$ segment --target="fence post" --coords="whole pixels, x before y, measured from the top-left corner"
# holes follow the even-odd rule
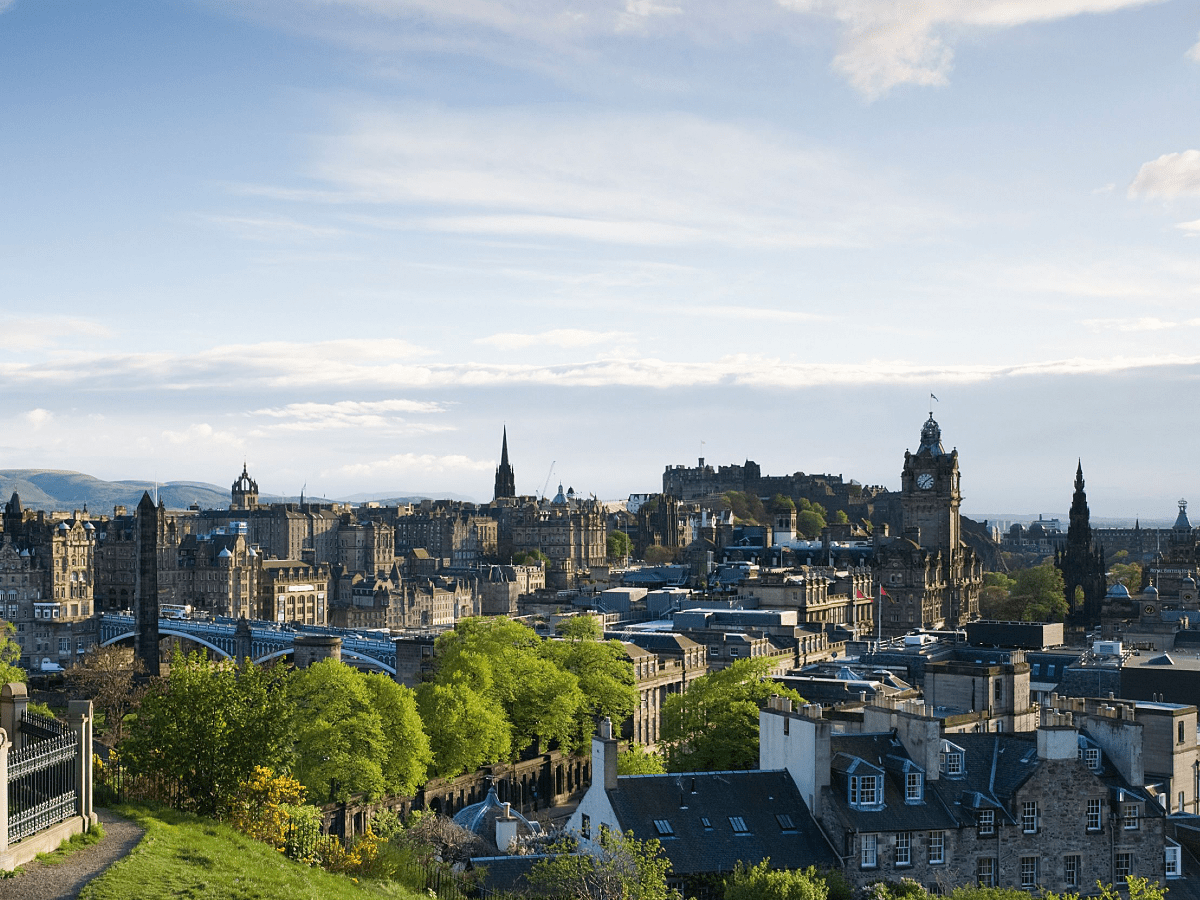
[[[0,687],[0,726],[8,736],[11,746],[18,748],[24,743],[20,734],[20,723],[27,710],[28,702],[28,695],[26,685],[19,682],[9,682]]]
[[[68,719],[70,727],[78,737],[78,751],[76,775],[77,814],[85,819],[86,827],[94,826],[98,820],[93,808],[93,705],[91,700],[71,700],[68,705]]]
[[[9,798],[8,783],[8,757],[11,746],[6,729],[0,729],[0,858],[7,856],[9,841],[9,833],[8,829],[9,817],[8,802]]]

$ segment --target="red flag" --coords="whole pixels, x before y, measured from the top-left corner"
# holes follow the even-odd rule
[[[880,595],[883,596],[889,596],[882,586],[881,585],[879,589],[880,591]]]
[[[865,595],[859,590],[856,589],[856,599],[865,599]]]

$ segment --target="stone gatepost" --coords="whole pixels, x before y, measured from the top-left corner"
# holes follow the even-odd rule
[[[87,829],[99,821],[93,808],[93,705],[91,700],[71,700],[68,705],[68,723],[73,732],[78,736],[79,744],[76,775],[77,783],[77,814],[85,820]]]
[[[20,735],[20,722],[24,717],[29,703],[26,685],[19,682],[10,682],[0,687],[0,727],[10,738],[10,746],[14,746],[15,742],[20,741],[23,745],[23,741]]]

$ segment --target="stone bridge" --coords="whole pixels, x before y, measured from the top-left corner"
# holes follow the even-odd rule
[[[208,649],[220,657],[236,659],[250,658],[256,663],[264,663],[293,653],[295,636],[301,634],[336,636],[342,640],[341,656],[348,664],[396,675],[396,649],[390,637],[365,635],[359,632],[330,627],[302,626],[291,628],[264,621],[254,621],[219,618],[212,621],[176,618],[160,618],[158,635],[182,638]],[[99,644],[106,646],[133,639],[135,635],[135,621],[132,615],[116,613],[102,613],[99,618]]]

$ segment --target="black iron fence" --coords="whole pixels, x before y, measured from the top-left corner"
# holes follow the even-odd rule
[[[80,748],[78,735],[64,728],[59,731],[39,722],[37,733],[50,735],[9,753],[7,768],[8,816],[8,841],[15,842],[59,823],[76,814],[77,810],[79,758]],[[28,738],[31,717],[27,716],[21,724]],[[38,716],[45,723],[52,721]]]

